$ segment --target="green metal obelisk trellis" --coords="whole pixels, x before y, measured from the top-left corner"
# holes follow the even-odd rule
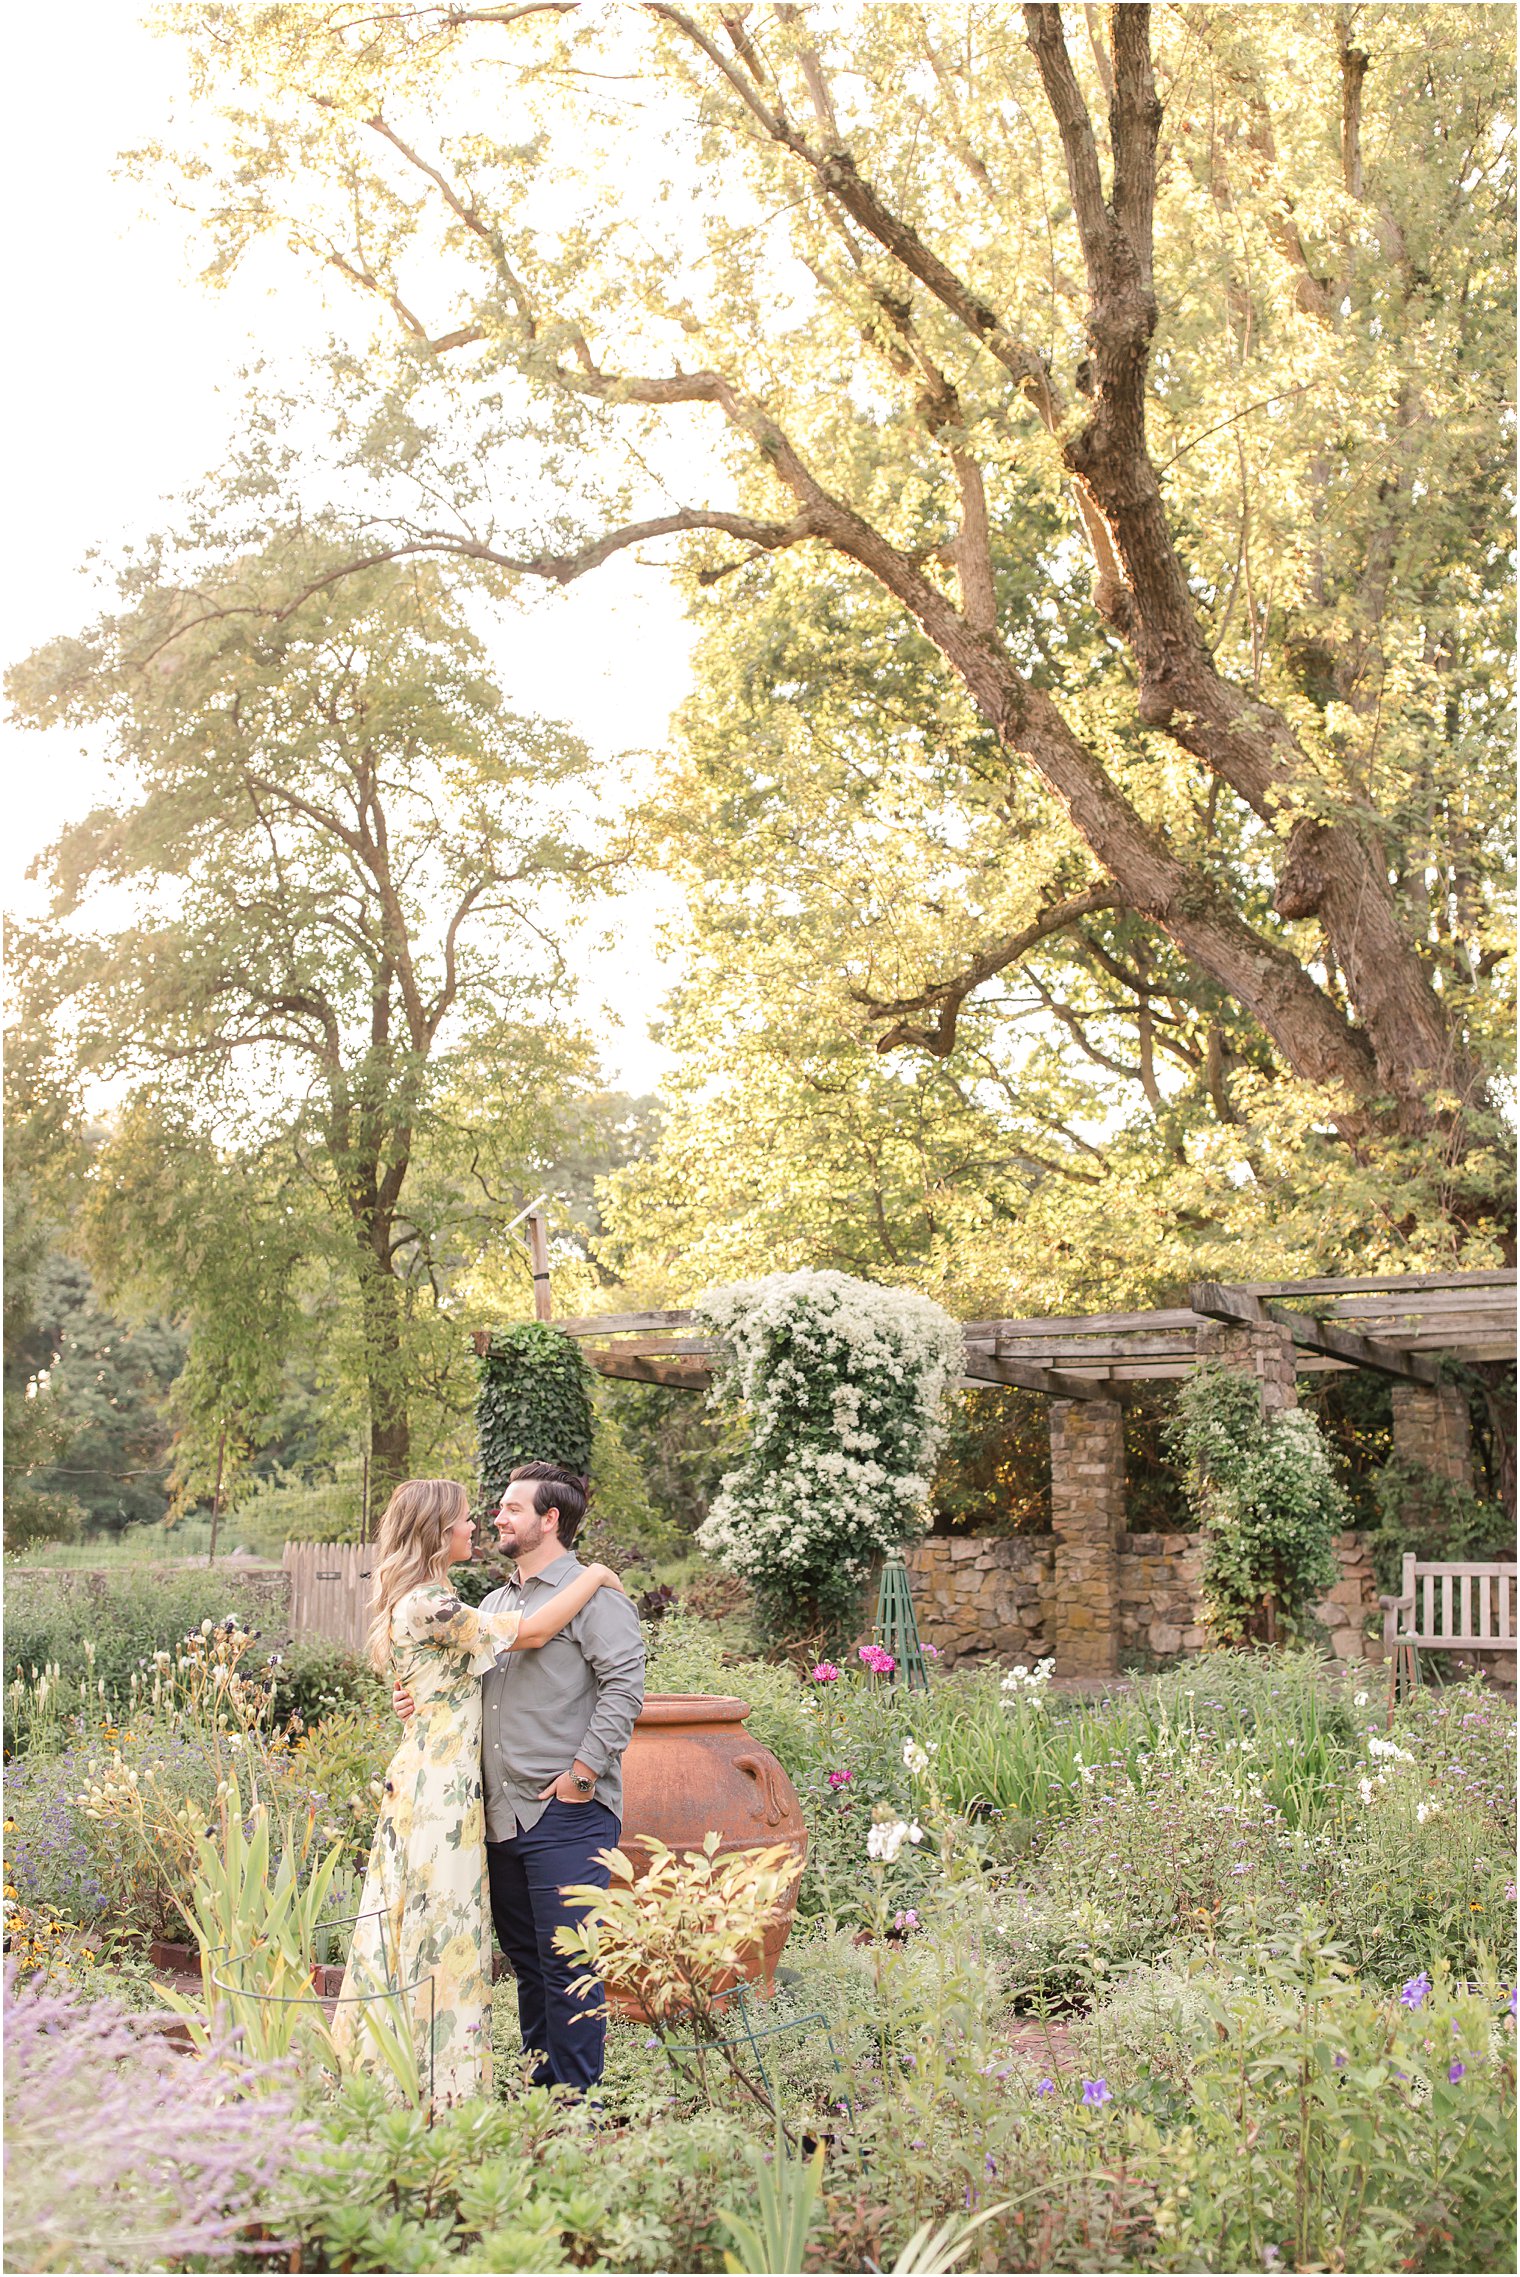
[[[929,1688],[927,1661],[919,1638],[907,1570],[902,1557],[894,1553],[885,1560],[880,1577],[873,1633],[876,1644],[895,1660],[894,1681],[900,1677],[909,1690]]]

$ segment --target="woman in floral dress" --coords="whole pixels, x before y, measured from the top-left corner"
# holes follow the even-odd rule
[[[491,2092],[491,1953],[481,1776],[481,1676],[511,1650],[536,1649],[561,1630],[602,1586],[621,1586],[607,1566],[591,1565],[526,1617],[511,1611],[483,1617],[453,1594],[445,1582],[449,1567],[469,1559],[475,1533],[464,1489],[452,1480],[416,1480],[397,1488],[379,1527],[370,1650],[376,1670],[406,1685],[417,1705],[385,1776],[384,1795],[332,2032],[344,2064],[385,2070],[377,2038],[410,2027],[423,2086],[441,2106]]]

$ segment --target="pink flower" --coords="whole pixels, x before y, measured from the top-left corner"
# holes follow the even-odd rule
[[[830,1661],[820,1661],[810,1672],[812,1680],[820,1684],[834,1682],[841,1678],[842,1670]]]
[[[925,1642],[921,1648],[926,1657],[937,1659],[940,1655],[940,1649],[929,1643]]]
[[[828,1783],[831,1789],[838,1789],[844,1787],[852,1781],[854,1775],[850,1769],[842,1769],[829,1772]]]
[[[864,1645],[858,1648],[858,1655],[863,1664],[873,1673],[884,1676],[892,1674],[896,1666],[895,1658],[880,1647],[873,1645]]]
[[[918,1928],[919,1919],[915,1909],[900,1910],[894,1915],[893,1929],[901,1934]]]

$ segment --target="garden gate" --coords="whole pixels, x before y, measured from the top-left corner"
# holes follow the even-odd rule
[[[285,1544],[282,1562],[290,1584],[289,1617],[292,1637],[322,1636],[362,1656],[366,1648],[370,1614],[370,1580],[375,1552],[372,1544],[316,1544],[302,1542]]]

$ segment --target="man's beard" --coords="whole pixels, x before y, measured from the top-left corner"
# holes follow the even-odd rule
[[[535,1525],[530,1538],[521,1522],[514,1521],[506,1532],[498,1531],[498,1539],[505,1554],[513,1559],[530,1553],[538,1547],[543,1537],[543,1527],[541,1521]]]

